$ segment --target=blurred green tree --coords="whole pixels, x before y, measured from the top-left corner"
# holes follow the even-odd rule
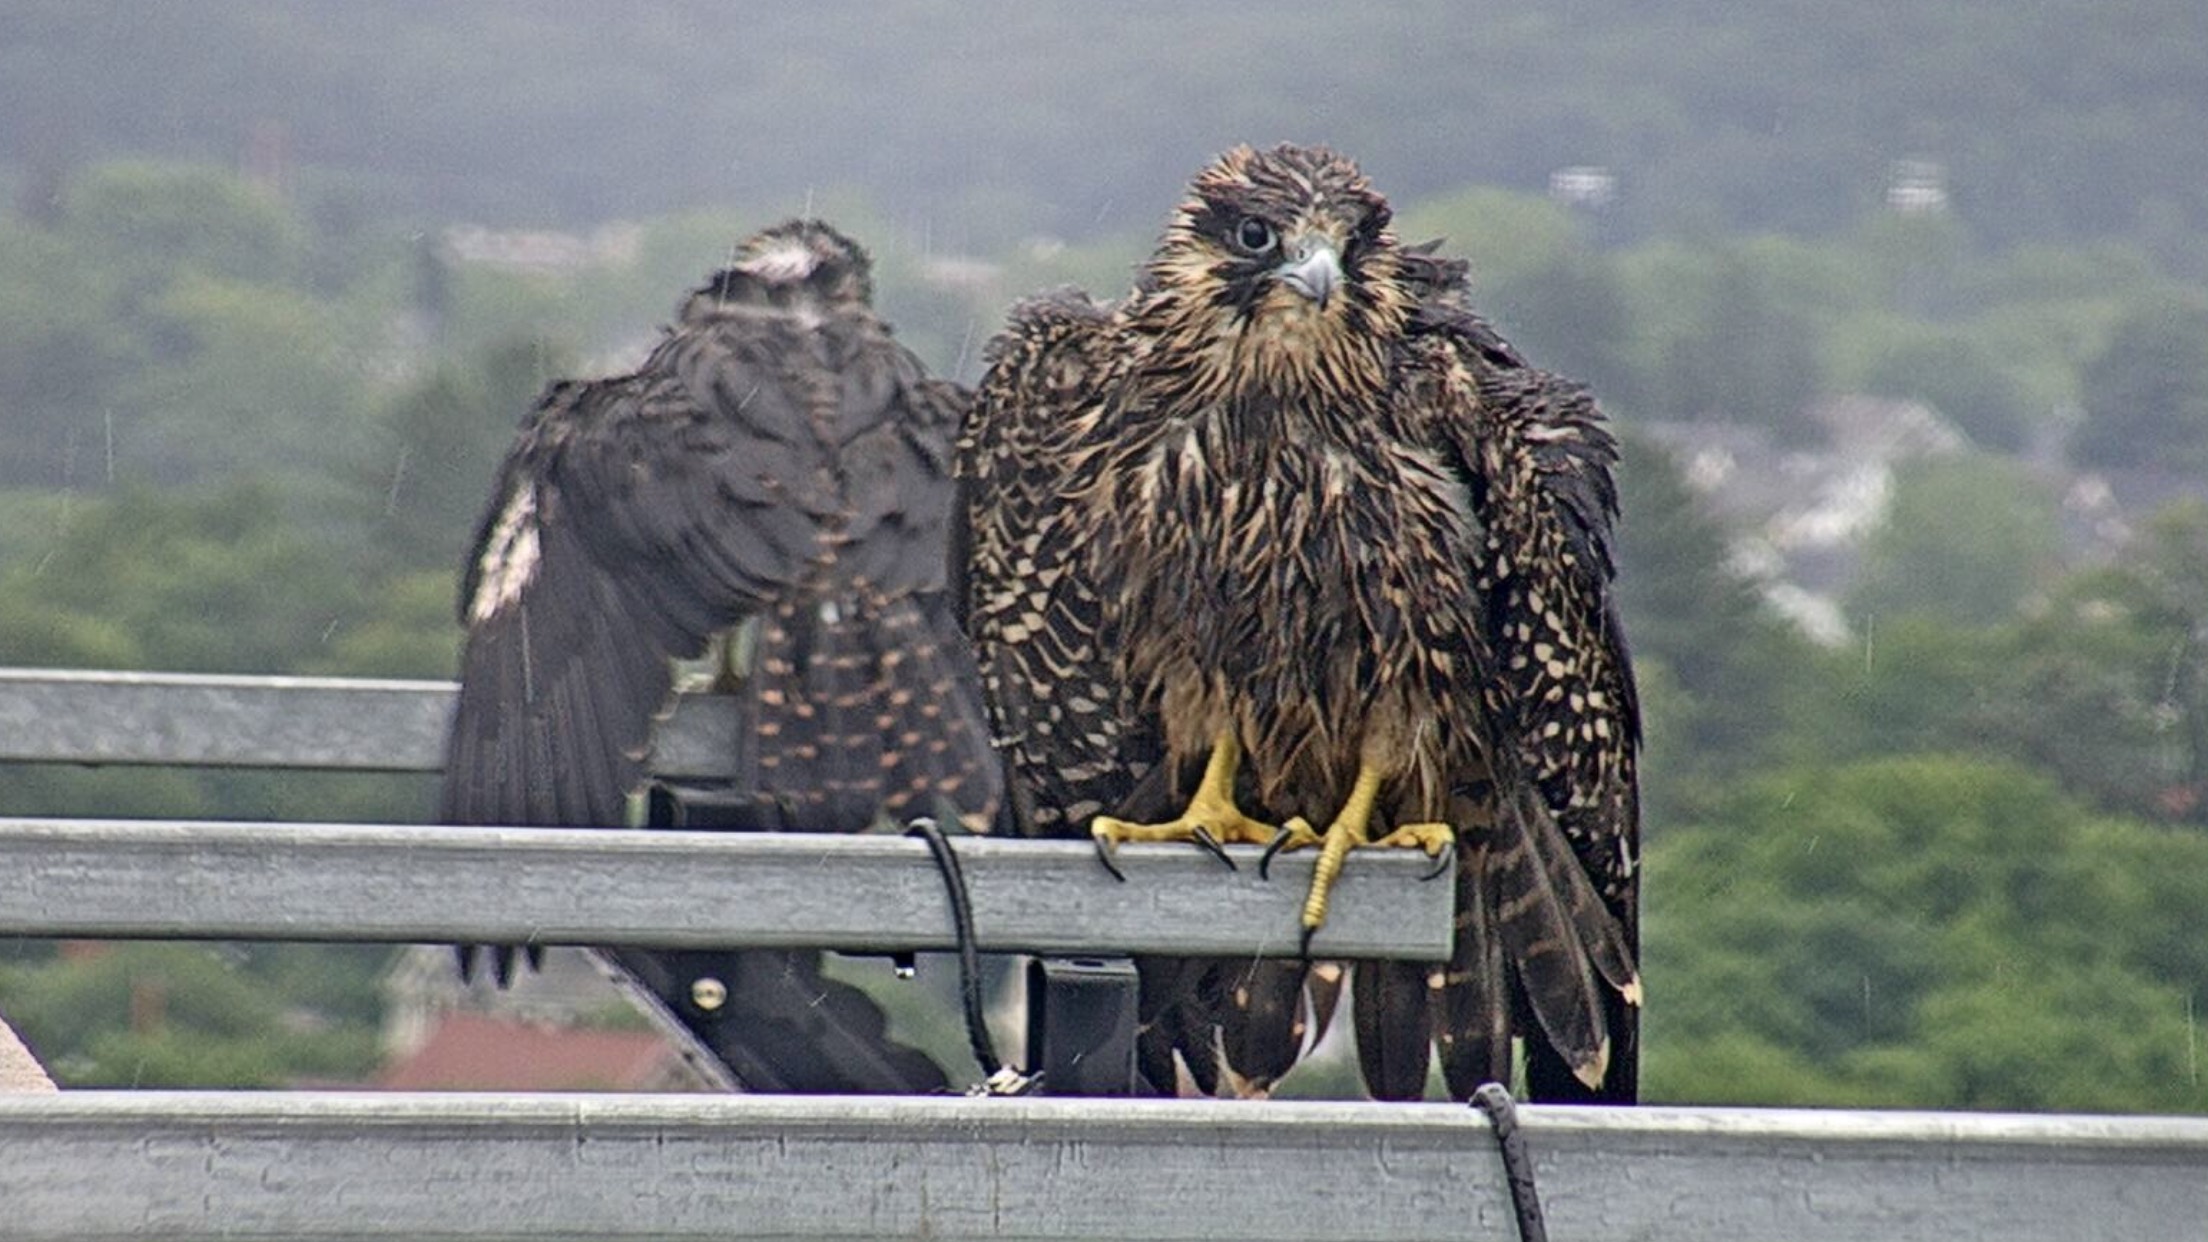
[[[1804,637],[1768,608],[1755,585],[1729,564],[1726,531],[1704,511],[1665,451],[1630,433],[1623,438],[1622,503],[1618,548],[1620,601],[1638,669],[1649,754],[1646,770],[1652,819],[1662,819],[1694,791],[1776,757],[1803,684],[1816,668],[1817,653]]]
[[[2208,946],[2171,928],[2169,912],[2208,903],[2208,837],[2093,816],[2029,771],[2006,763],[1924,756],[1792,769],[1744,782],[1701,821],[1675,827],[1652,847],[1648,861],[1649,1095],[1653,1100],[1776,1105],[2181,1112],[2208,1108],[2190,1029],[2192,1000],[2208,976]]]
[[[2105,350],[2086,363],[2080,376],[2085,417],[2072,442],[2073,453],[2086,465],[2121,468],[2151,467],[2180,471],[2208,470],[2208,299],[2161,298],[2136,307],[2117,324]]]
[[[82,253],[96,255],[120,275],[121,310],[135,309],[143,298],[159,295],[177,274],[188,271],[221,281],[281,287],[295,285],[304,274],[307,236],[304,226],[281,201],[210,165],[119,161],[90,166],[71,179],[63,194],[58,232]]]
[[[102,264],[100,251],[89,252],[48,230],[30,227],[0,216],[0,485],[80,486],[105,482],[115,388],[145,361],[146,343],[113,322],[118,278]]]
[[[2002,723],[2006,715],[2019,707],[2022,688],[2017,674],[2013,629],[1997,626],[1963,625],[1932,613],[1907,612],[1865,620],[1853,645],[1824,655],[1812,692],[1805,697],[1788,745],[1789,754],[1806,761],[1950,751],[2014,757],[2016,752]]]
[[[361,611],[360,584],[342,554],[300,523],[270,487],[241,483],[200,491],[123,488],[109,497],[79,500],[43,552],[0,569],[0,606],[12,610],[16,623],[0,628],[0,665],[72,664],[87,658],[112,666],[188,671],[272,672],[296,667],[319,653],[334,630]]]
[[[2014,618],[2023,600],[2050,580],[2060,553],[2058,502],[2045,486],[2014,461],[1980,454],[1907,462],[1895,471],[1886,513],[1866,542],[1863,565],[1848,598],[1849,612],[1858,621],[1875,624],[1898,615],[1925,615],[1964,625],[1990,625]]]
[[[2144,816],[2208,824],[2208,504],[2191,502],[2174,506],[2149,521],[2125,556],[2115,565],[2082,573],[2064,584],[2047,609],[2021,628],[2013,672],[2020,683],[2014,710],[2000,719],[2001,730],[2017,753],[2103,804]]]
[[[1675,420],[1739,422],[1769,427],[1785,442],[1808,442],[1817,434],[1805,414],[1809,401],[1825,389],[1814,318],[1795,295],[1793,271],[1746,245],[1685,247],[1665,243],[1626,256],[1619,268],[1634,327],[1633,356],[1637,358],[1648,412]],[[1783,257],[1799,257],[1791,248]]]
[[[312,477],[329,468],[358,438],[366,406],[363,359],[352,353],[328,310],[303,292],[186,274],[143,309],[151,334],[170,344],[166,365],[146,369],[118,388],[116,399],[123,411],[113,452],[118,477],[178,484],[254,476],[279,485]]]
[[[360,1005],[389,950],[314,950],[308,973],[321,981],[305,988],[297,967],[310,958],[275,956],[289,967],[274,981],[241,967],[242,958],[197,946],[147,943],[104,946],[86,953],[0,968],[0,1008],[60,1083],[82,1087],[281,1087],[303,1078],[364,1078],[376,1064],[378,1047],[373,1012]],[[307,999],[336,1001],[329,1011],[301,1005]],[[343,975],[342,1000],[330,983]]]
[[[1908,339],[1895,342],[1871,363],[1861,385],[1865,392],[1885,397],[1922,401],[1947,418],[1980,449],[2013,454],[2025,449],[2032,423],[2028,398],[2004,361],[1974,336],[1915,325]]]

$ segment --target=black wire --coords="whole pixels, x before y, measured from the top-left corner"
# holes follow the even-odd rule
[[[1539,1202],[1530,1154],[1519,1126],[1515,1103],[1507,1089],[1499,1083],[1487,1083],[1476,1089],[1471,1103],[1486,1116],[1498,1140],[1508,1187],[1521,1242],[1547,1242],[1545,1223]]]
[[[934,818],[917,818],[908,825],[906,836],[920,836],[927,842],[945,880],[954,922],[959,963],[961,1000],[971,1049],[986,1079],[992,1079],[1007,1067],[998,1057],[987,1024],[983,1005],[979,958],[968,889],[955,852]]]

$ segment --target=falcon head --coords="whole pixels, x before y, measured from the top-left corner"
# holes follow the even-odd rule
[[[1403,284],[1399,248],[1388,227],[1391,211],[1353,162],[1322,147],[1283,145],[1261,152],[1243,146],[1229,151],[1196,177],[1145,271],[1143,283],[1177,352],[1203,356],[1215,382],[1229,391],[1380,381],[1388,347],[1408,322],[1413,300]]]
[[[804,313],[871,305],[871,259],[859,244],[822,220],[793,218],[751,235],[736,246],[731,262],[690,295],[681,311],[683,320],[729,305],[769,306]]]

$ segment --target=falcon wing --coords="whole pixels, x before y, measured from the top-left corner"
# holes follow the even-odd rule
[[[1460,920],[1473,917],[1450,973],[1485,973],[1509,934],[1513,894],[1537,884],[1555,895],[1568,928],[1533,934],[1535,944],[1565,936],[1599,979],[1601,1031],[1582,1028],[1584,973],[1552,972],[1548,983],[1523,951],[1515,953],[1518,983],[1545,1039],[1528,1038],[1528,1084],[1537,1099],[1632,1101],[1637,1093],[1638,707],[1613,585],[1612,525],[1617,509],[1614,441],[1585,388],[1526,366],[1489,326],[1458,303],[1453,272],[1423,305],[1419,330],[1439,337],[1476,394],[1475,414],[1444,432],[1468,477],[1484,540],[1480,572],[1484,628],[1505,693],[1498,719],[1512,751],[1498,768],[1495,808],[1506,829],[1482,864],[1493,872],[1485,884],[1460,873]],[[1510,1026],[1497,988],[1445,996],[1437,1016],[1447,1069],[1451,1043],[1487,1039]],[[1592,1094],[1574,1070],[1588,1066],[1592,1039],[1608,1046],[1608,1070]],[[1575,992],[1570,998],[1543,999],[1543,990]]]
[[[1014,309],[1009,327],[990,346],[989,367],[960,440],[959,474],[964,519],[955,540],[963,563],[962,614],[974,647],[996,742],[1008,765],[1015,822],[1026,835],[1086,836],[1090,819],[1102,812],[1122,813],[1139,789],[1152,782],[1164,748],[1154,724],[1132,710],[1118,683],[1109,603],[1085,567],[1085,549],[1108,534],[1099,514],[1067,499],[1078,488],[1083,442],[1101,414],[1096,396],[1115,361],[1109,313],[1076,290],[1043,295]]]
[[[549,387],[504,460],[465,570],[460,605],[466,637],[440,813],[448,823],[618,825],[646,769],[651,728],[670,700],[672,661],[703,655],[714,635],[751,620],[740,684],[739,776],[729,789],[702,791],[716,825],[854,831],[907,809],[984,825],[999,801],[998,762],[987,746],[974,674],[950,613],[944,558],[952,438],[967,401],[957,386],[934,380],[857,298],[813,312],[775,306],[735,268],[692,297],[676,327],[632,376]],[[754,1089],[856,1091],[941,1089],[947,1080],[931,1060],[885,1037],[881,1012],[864,994],[820,975],[818,953],[622,951],[609,955]],[[793,223],[746,243],[771,279],[790,238],[822,230]],[[709,1011],[692,1004],[694,984],[710,976],[727,999]],[[511,949],[492,952],[502,978],[511,968]]]
[[[711,635],[749,616],[803,574],[827,505],[808,482],[819,466],[803,404],[771,351],[775,343],[734,323],[710,330],[687,327],[668,336],[635,376],[550,387],[503,464],[464,576],[460,618],[467,631],[440,813],[447,822],[614,826],[622,823],[625,798],[641,777],[651,725],[671,691],[670,660],[699,657]]]

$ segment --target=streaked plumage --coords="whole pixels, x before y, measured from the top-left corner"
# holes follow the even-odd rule
[[[884,817],[950,813],[985,828],[1001,791],[969,665],[945,589],[952,439],[967,398],[955,385],[931,378],[871,309],[870,260],[855,243],[819,221],[791,221],[745,240],[729,265],[686,299],[673,326],[633,374],[549,387],[504,460],[466,568],[459,613],[467,632],[441,808],[448,823],[618,826],[646,770],[652,725],[669,704],[675,667],[740,627],[743,766],[726,819],[735,826],[857,832]]]
[[[1535,1096],[1631,1099],[1635,1088],[1636,704],[1610,590],[1613,444],[1584,389],[1531,368],[1464,304],[1464,267],[1395,242],[1384,201],[1349,162],[1322,150],[1232,151],[1198,177],[1132,295],[1109,308],[1067,291],[1024,304],[996,343],[960,448],[967,507],[967,616],[1019,813],[1031,831],[1080,835],[1098,812],[1141,821],[1174,814],[1217,736],[1241,743],[1236,801],[1262,820],[1328,822],[1362,778],[1377,781],[1373,831],[1433,820],[1455,831],[1461,926],[1452,963],[1357,967],[1352,988],[1366,1085],[1386,1098],[1422,1090],[1434,1042],[1454,1095],[1509,1074],[1511,1037],[1526,1036]],[[1163,1088],[1176,1051],[1199,1083],[1262,1090],[1298,1057],[1311,1034],[1296,989],[1310,984],[1319,1026],[1331,1009],[1331,974],[1292,963],[1146,963],[1145,1071]]]

